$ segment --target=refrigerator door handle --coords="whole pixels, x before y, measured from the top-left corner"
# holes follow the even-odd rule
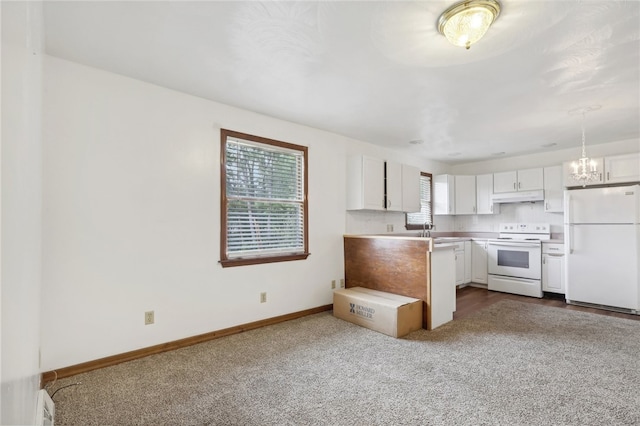
[[[572,254],[573,254],[573,229],[574,225],[573,224],[569,224],[569,253]]]

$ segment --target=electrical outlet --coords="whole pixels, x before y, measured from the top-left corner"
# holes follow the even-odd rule
[[[260,303],[266,303],[267,301],[267,294],[266,292],[262,292],[261,294],[260,292]]]
[[[394,227],[393,224],[387,224],[387,232],[392,232],[394,231]]]
[[[344,279],[340,279],[340,287],[343,288],[345,287],[345,281]]]
[[[336,287],[336,280],[332,280],[331,283],[331,289],[335,289]]]
[[[145,312],[145,325],[155,324],[154,323],[154,311],[149,311]]]

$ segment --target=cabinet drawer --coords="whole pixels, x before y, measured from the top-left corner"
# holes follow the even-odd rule
[[[564,244],[560,243],[543,243],[542,246],[542,253],[547,254],[552,254],[563,255],[564,253]]]

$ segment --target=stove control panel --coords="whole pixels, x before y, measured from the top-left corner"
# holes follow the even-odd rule
[[[535,234],[550,234],[550,223],[503,223],[499,225],[499,233]]]

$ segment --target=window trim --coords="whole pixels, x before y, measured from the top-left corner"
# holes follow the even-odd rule
[[[430,214],[430,218],[431,228],[433,228],[433,223],[434,199],[433,201],[434,195],[433,188],[434,184],[433,179],[433,174],[425,172],[421,172],[420,175],[422,176],[429,177],[430,185],[430,193],[431,197],[430,204],[431,202]],[[405,214],[405,230],[422,230],[424,225],[416,224],[408,224],[408,214]]]
[[[220,234],[220,259],[219,263],[224,267],[230,267],[269,263],[299,260],[304,260],[310,255],[309,251],[308,222],[308,147],[257,136],[225,129],[221,129],[220,138],[220,145],[221,149],[220,160],[220,183],[221,187],[220,196],[220,208],[221,225]],[[304,219],[303,230],[303,242],[304,250],[302,253],[279,255],[273,255],[255,256],[243,258],[228,258],[227,253],[227,218],[226,171],[226,143],[228,137],[237,138],[266,145],[279,147],[302,152],[303,156],[303,189],[304,193],[303,198],[303,215]]]

